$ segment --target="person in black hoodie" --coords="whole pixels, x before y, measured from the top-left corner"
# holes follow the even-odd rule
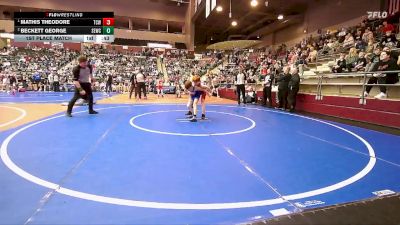
[[[106,87],[106,91],[107,93],[111,93],[112,91],[113,76],[110,74],[107,75]]]
[[[136,83],[137,83],[136,80],[136,76],[133,72],[130,78],[130,86],[129,99],[131,99],[133,91],[134,93],[135,91],[135,98],[137,98]]]
[[[392,58],[391,57],[389,52],[383,51],[382,51],[380,56],[380,60],[379,65],[377,71],[395,71],[399,70],[399,68],[396,61]],[[397,74],[396,72],[390,73],[386,73],[380,72],[382,73],[378,73],[374,76],[378,77],[378,84],[394,84],[398,82],[399,82],[398,72]],[[387,97],[386,90],[387,92],[387,90],[386,86],[379,86],[380,92],[379,94],[374,97],[377,99],[383,99]]]
[[[296,100],[297,94],[299,90],[300,81],[300,77],[298,73],[298,69],[295,67],[294,66],[291,70],[291,76],[288,87],[289,92],[288,97],[289,110],[290,112],[294,112],[296,105]]]
[[[283,73],[279,75],[276,79],[276,80],[278,84],[278,94],[279,104],[278,109],[282,109],[286,110],[287,106],[287,101],[286,101],[288,93],[288,85],[291,78],[291,76],[289,72],[289,67],[284,67]]]

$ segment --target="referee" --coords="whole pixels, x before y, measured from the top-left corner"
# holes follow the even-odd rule
[[[239,71],[235,78],[235,82],[237,90],[238,105],[240,106],[241,102],[241,95],[243,100],[244,105],[246,105],[245,90],[245,86],[246,76],[244,72],[242,66],[241,68],[240,66]]]
[[[73,77],[75,88],[75,93],[73,97],[70,101],[68,105],[68,107],[66,115],[68,117],[72,117],[72,110],[74,105],[76,101],[80,98],[84,99],[88,101],[89,109],[89,114],[98,114],[98,112],[94,111],[93,108],[93,96],[92,92],[91,81],[93,80],[92,71],[92,66],[87,64],[87,58],[84,56],[80,56],[78,59],[79,64],[73,68],[73,73],[74,79]]]

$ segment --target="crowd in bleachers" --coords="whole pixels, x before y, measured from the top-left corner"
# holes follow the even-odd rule
[[[16,86],[20,89],[33,90],[68,91],[73,86],[72,75],[72,68],[77,65],[75,61],[79,54],[85,54],[93,68],[95,80],[94,90],[105,90],[108,83],[112,91],[127,92],[133,77],[139,72],[144,73],[149,91],[153,90],[157,80],[163,80],[167,85],[179,86],[193,74],[203,75],[203,81],[215,89],[221,86],[233,86],[240,69],[244,72],[247,84],[264,84],[267,76],[273,75],[277,77],[282,75],[285,67],[297,67],[300,75],[304,74],[314,65],[318,66],[322,57],[336,57],[333,62],[328,62],[327,66],[332,73],[368,71],[378,72],[370,79],[369,83],[389,84],[398,82],[397,74],[382,75],[379,71],[386,71],[390,68],[396,70],[400,62],[399,55],[395,50],[400,44],[396,37],[397,31],[396,26],[385,21],[377,20],[370,21],[366,19],[356,26],[328,32],[315,36],[310,35],[299,43],[290,48],[283,44],[275,49],[265,48],[250,50],[234,50],[229,52],[209,51],[203,54],[201,59],[189,59],[187,51],[179,50],[160,52],[155,49],[145,49],[141,52],[120,52],[108,49],[102,45],[85,45],[81,53],[61,48],[56,46],[49,49],[33,47],[20,49],[11,47],[3,49],[0,53],[1,59],[0,90],[9,90],[11,86]],[[378,98],[386,97],[385,88],[381,88],[381,92]],[[247,89],[255,92],[255,86],[248,85]],[[384,54],[388,55],[390,59],[384,59]],[[368,95],[369,87],[363,95]]]
[[[5,91],[9,91],[13,87],[17,89],[24,90],[28,89],[33,90],[45,90],[45,86],[49,83],[49,75],[51,81],[61,82],[65,78],[60,74],[58,74],[58,69],[62,67],[69,62],[78,56],[78,52],[56,47],[52,48],[44,48],[34,47],[20,48],[12,47],[10,48],[4,48],[2,51],[0,61],[1,68],[0,75],[0,90]]]
[[[328,31],[325,33],[314,37],[311,35],[289,49],[284,43],[276,49],[260,49],[251,51],[243,50],[236,50],[227,55],[229,64],[219,70],[222,72],[218,74],[211,75],[212,79],[219,83],[233,84],[239,67],[243,68],[249,83],[262,83],[265,77],[270,74],[277,75],[282,74],[285,66],[294,67],[298,68],[300,75],[305,74],[304,71],[309,70],[313,65],[318,66],[318,58],[330,58],[335,57],[333,62],[328,62],[327,65],[328,70],[322,71],[336,73],[365,71],[369,72],[374,71],[375,78],[371,78],[369,84],[377,83],[382,84],[391,84],[399,82],[397,73],[392,73],[385,75],[379,71],[388,71],[388,69],[397,70],[400,63],[399,55],[396,49],[400,43],[396,37],[397,32],[395,26],[383,20],[368,20],[366,19],[356,26],[348,28],[343,28],[337,31]],[[386,89],[381,87],[381,93],[375,98],[386,98]],[[389,62],[384,62],[382,53],[390,56],[390,66],[385,65]],[[313,75],[319,71],[314,69]],[[253,87],[248,84],[249,91]],[[364,95],[367,96],[369,87]]]

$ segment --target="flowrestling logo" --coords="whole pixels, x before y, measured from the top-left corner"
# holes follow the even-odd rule
[[[367,14],[368,15],[368,19],[384,19],[388,17],[388,12],[384,11],[368,11]]]

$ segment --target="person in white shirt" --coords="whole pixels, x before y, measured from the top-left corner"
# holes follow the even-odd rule
[[[54,90],[55,92],[59,92],[60,90],[60,85],[59,78],[58,74],[54,74],[53,79]]]
[[[54,77],[53,73],[50,73],[48,76],[48,80],[50,87],[50,91],[54,91]]]
[[[245,86],[246,76],[242,67],[240,67],[239,71],[235,78],[235,84],[237,88],[237,91],[238,105],[242,104],[241,103],[241,95],[243,99],[243,103],[246,104],[245,93]]]
[[[143,90],[144,98],[145,99],[147,99],[146,90],[145,81],[145,77],[143,73],[143,72],[142,68],[136,76],[137,88],[137,90],[139,95],[139,99],[141,99],[141,93]]]
[[[272,94],[271,96],[272,91],[272,87],[274,80],[274,75],[272,71],[270,71],[265,77],[264,81],[263,94],[263,105],[265,106],[272,107]],[[267,100],[268,98],[268,102]]]

